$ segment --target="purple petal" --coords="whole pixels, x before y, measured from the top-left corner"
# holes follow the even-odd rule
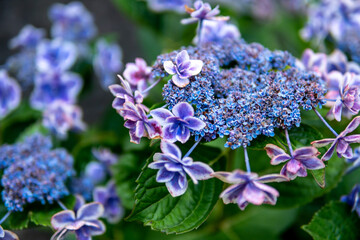
[[[181,24],[185,24],[183,25],[195,23],[199,20],[196,18],[185,18],[187,19],[182,19],[181,22]]]
[[[139,138],[143,138],[141,137],[145,136],[145,129],[143,121],[138,121],[136,124],[135,132],[135,136]]]
[[[177,66],[181,65],[182,63],[190,60],[188,53],[186,50],[182,50],[181,52],[177,54],[175,61]]]
[[[314,147],[301,147],[303,148],[296,149],[294,152],[294,158],[299,159],[300,159],[312,156],[317,156],[319,154],[318,150]]]
[[[181,103],[177,103],[173,108],[172,111],[175,116],[180,118],[183,119],[187,118],[188,117],[193,117],[194,115],[194,110],[192,106],[189,103],[185,102],[179,102]]]
[[[5,233],[1,225],[0,226],[0,238],[3,238],[5,234]]]
[[[299,170],[301,166],[301,162],[298,161],[294,159],[290,160],[287,164],[287,171],[292,173],[295,174],[296,174],[298,170]]]
[[[166,183],[166,186],[170,194],[174,197],[180,196],[180,195],[184,194],[187,188],[187,182],[186,180],[185,182],[183,187],[182,188],[179,184],[179,179],[180,175],[178,174],[176,174],[172,180]],[[185,177],[185,181],[186,179]]]
[[[227,188],[220,194],[220,198],[222,198],[224,203],[224,204],[235,203],[237,202],[237,197],[238,199],[239,195],[243,190],[245,185],[243,184],[236,184]]]
[[[360,134],[355,134],[353,135],[347,136],[343,138],[346,142],[350,144],[353,143],[360,143]]]
[[[322,160],[319,159],[315,157],[311,157],[313,158],[303,159],[302,158],[301,162],[307,169],[314,170],[321,169],[325,167],[325,165]]]
[[[304,165],[302,166],[301,167],[297,173],[297,176],[302,177],[306,177],[307,176],[307,172],[305,166]],[[321,169],[320,167],[319,169]]]
[[[160,147],[163,153],[172,155],[173,158],[180,160],[182,155],[182,154],[180,150],[175,144],[164,141],[161,141]]]
[[[203,62],[200,60],[190,60],[190,65],[188,69],[186,71],[189,76],[193,76],[198,75],[201,71],[203,66]]]
[[[156,139],[161,138],[162,133],[162,129],[160,124],[155,120],[153,119],[151,119],[147,121],[146,128],[148,135],[150,139]]]
[[[290,180],[282,175],[276,174],[268,174],[270,175],[265,175],[260,177],[255,181],[258,182],[265,183],[274,182],[279,182],[288,181]]]
[[[77,219],[86,221],[87,220],[95,220],[102,216],[104,212],[104,208],[102,205],[102,204],[95,202],[87,204],[84,205],[78,210],[77,215]]]
[[[79,208],[85,204],[85,200],[82,196],[77,194],[76,196],[75,194],[76,201],[75,199],[75,204],[73,209],[75,213],[79,210]]]
[[[265,196],[264,192],[256,187],[255,186],[254,184],[250,183],[248,184],[247,184],[243,192],[243,197],[249,202],[255,205],[260,205],[264,202]]]
[[[93,192],[93,197],[94,201],[99,202],[103,204],[104,204],[107,198],[107,189],[104,187],[96,187]]]
[[[197,118],[193,117],[187,117],[186,116],[185,121],[189,122],[188,123],[186,126],[191,129],[197,131],[199,131],[205,127],[206,127],[206,124],[201,120]]]
[[[163,168],[165,163],[167,162],[164,161],[161,161],[157,162],[153,162],[148,165],[149,168],[154,169],[159,169]]]
[[[171,162],[169,163],[165,163],[164,168],[165,166],[166,170],[173,172],[182,172],[183,170],[182,164],[178,163],[175,163]]]
[[[166,72],[171,75],[175,75],[176,73],[176,68],[172,61],[165,61],[163,64],[163,66]]]
[[[168,182],[169,181],[174,177],[175,173],[173,172],[171,172],[164,168],[161,168],[158,172],[157,174],[156,181],[162,183]]]
[[[346,135],[351,132],[352,132],[359,126],[360,122],[360,116],[358,116],[354,118],[349,124],[346,128],[340,135],[344,136],[345,135]]]
[[[176,134],[176,139],[182,143],[184,144],[185,143],[189,140],[190,136],[190,130],[184,126],[180,126],[182,127],[178,127]]]
[[[173,143],[177,141],[176,136],[176,132],[173,128],[173,124],[167,124],[163,129],[163,139],[169,142]]]
[[[190,157],[186,157],[182,159],[181,162],[184,166],[191,166],[193,163],[193,159]]]
[[[287,154],[285,153],[283,154],[278,155],[271,159],[271,163],[272,165],[276,165],[289,160],[292,158]]]
[[[151,116],[163,126],[164,124],[165,126],[165,120],[169,117],[173,117],[173,115],[169,110],[162,108],[157,108],[159,109],[155,109],[151,111],[150,112]]]
[[[343,154],[342,152],[342,157],[347,158],[345,159],[349,159],[353,158],[353,152],[351,147],[349,145]]]
[[[253,184],[259,189],[276,197],[280,196],[279,195],[279,192],[274,188],[272,187],[257,181],[254,181]],[[286,179],[283,176],[279,175],[280,176],[284,179]],[[288,181],[288,180],[289,179],[285,180]]]
[[[70,224],[74,223],[75,219],[76,220],[74,211],[70,210],[64,210],[52,216],[51,220],[51,224],[55,230],[58,230],[63,228]]]
[[[185,187],[187,188],[188,183],[187,181],[186,174],[181,172],[178,173],[181,173],[177,175],[179,175],[178,182],[178,183],[181,188],[185,188]]]
[[[326,161],[330,159],[334,152],[336,147],[337,141],[335,141],[328,150],[322,157],[321,160]]]
[[[6,230],[5,230],[4,234],[5,233],[4,239],[3,237],[2,240],[19,240],[19,237],[14,233],[10,231]]]
[[[106,230],[106,228],[102,221],[96,220],[87,221],[87,223],[90,225],[85,227],[89,228],[88,229],[89,234],[92,236],[102,235]]]
[[[337,150],[336,148],[337,153],[341,155],[346,151],[349,146],[349,144],[345,141],[343,139],[339,139],[338,141]]]
[[[342,107],[342,102],[340,98],[338,98],[335,103],[335,104],[332,109],[333,110],[331,110],[333,114],[335,119],[340,122],[341,121]]]
[[[318,140],[311,142],[311,146],[312,145],[317,148],[323,147],[334,142],[337,139],[329,138],[327,139]]]
[[[224,172],[218,171],[220,172],[215,172],[210,175],[219,179],[224,182],[228,183],[232,183],[234,182],[229,182],[228,179],[231,174],[230,172]]]
[[[173,83],[178,87],[182,88],[188,85],[190,82],[188,78],[181,78],[177,75],[173,75],[172,78]]]
[[[285,151],[281,148],[273,144],[267,144],[265,147],[265,149],[267,153],[267,154],[270,158],[274,158],[276,156],[281,154],[285,154]]]
[[[203,180],[211,178],[211,176],[210,174],[214,172],[211,167],[210,168],[207,164],[200,162],[195,162],[190,166],[184,166],[184,169],[185,171],[190,177],[194,183],[195,184],[199,183],[196,181],[198,180]]]

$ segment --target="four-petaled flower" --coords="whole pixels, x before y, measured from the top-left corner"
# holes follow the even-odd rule
[[[358,184],[354,186],[350,194],[341,197],[341,201],[346,203],[352,207],[352,211],[356,211],[359,217],[360,217],[360,185]]]
[[[331,144],[331,145],[327,152],[322,156],[322,160],[326,161],[330,159],[336,148],[336,150],[338,157],[352,158],[353,157],[353,153],[352,149],[349,145],[349,144],[354,143],[360,143],[360,134],[356,134],[348,136],[345,136],[348,134],[352,132],[359,126],[360,122],[360,116],[358,116],[353,119],[345,129],[345,130],[338,135],[335,139],[331,138],[314,141],[310,144],[317,148],[327,146],[325,145]]]
[[[219,6],[216,6],[213,10],[211,7],[209,3],[202,3],[204,2],[199,0],[194,3],[194,8],[192,8],[186,7],[186,11],[190,14],[191,18],[184,19],[180,22],[183,24],[190,24],[194,23],[198,21],[209,20],[221,21],[225,21],[229,20],[229,16],[215,16],[220,13]]]
[[[0,240],[19,240],[18,236],[14,233],[10,231],[6,230],[3,229],[1,225],[0,226]]]
[[[142,137],[147,137],[151,139],[160,138],[162,131],[160,124],[156,120],[152,119],[148,119],[145,111],[141,104],[135,104],[130,101],[126,101],[123,106],[122,110],[119,112],[126,122],[125,122],[124,126],[129,129],[130,137],[131,142],[139,144]]]
[[[307,177],[307,169],[314,170],[320,169],[326,167],[322,160],[321,160],[316,157],[320,154],[316,148],[312,147],[303,147],[295,150],[291,156],[285,152],[282,148],[272,144],[267,144],[265,148],[267,154],[271,159],[271,165],[277,165],[283,162],[288,161],[283,167],[281,171],[281,175],[283,175],[291,179],[295,179],[297,176],[302,177]]]
[[[190,176],[194,184],[198,184],[198,180],[203,180],[211,178],[210,174],[214,172],[207,164],[200,162],[193,162],[193,159],[190,157],[186,157],[182,158],[182,154],[179,148],[174,144],[162,141],[160,147],[163,153],[155,153],[154,158],[153,156],[154,161],[147,166],[150,168],[155,169],[159,169],[156,179],[157,182],[165,183],[168,190],[173,197],[179,196],[185,193],[188,185],[186,174]]]
[[[129,82],[133,89],[137,89],[141,92],[145,90],[147,88],[147,84],[149,80],[152,68],[148,66],[147,65],[144,59],[140,58],[136,58],[134,63],[127,63],[123,74],[126,80]]]
[[[163,65],[166,72],[172,75],[172,79],[173,83],[177,86],[181,88],[185,87],[186,86],[190,83],[189,77],[194,76],[199,74],[203,66],[203,62],[200,60],[190,60],[190,58],[187,51],[183,50],[179,53],[178,53],[175,59],[175,64],[171,61],[165,61]]]
[[[277,190],[263,183],[274,182],[289,181],[287,177],[277,174],[263,175],[265,176],[260,177],[255,173],[247,173],[240,170],[236,170],[232,172],[216,172],[211,175],[216,177],[225,182],[233,185],[229,187],[222,192],[220,196],[225,204],[234,203],[238,204],[239,208],[243,211],[249,202],[255,205],[268,204],[275,205],[277,198],[279,194]]]
[[[69,231],[74,231],[78,239],[84,239],[90,240],[91,236],[102,235],[105,231],[105,225],[98,219],[103,215],[104,211],[104,207],[100,203],[96,202],[85,204],[85,200],[80,196],[76,196],[76,201],[75,205],[74,210],[65,210],[55,214],[51,219],[51,223],[53,227],[57,232],[53,235],[51,239],[59,239],[63,236]]]
[[[121,201],[116,191],[116,186],[114,182],[110,181],[107,185],[106,187],[97,187],[94,189],[93,196],[94,201],[99,202],[103,205],[105,210],[104,213],[103,217],[107,219],[109,223],[114,223],[112,224],[119,222],[124,213],[124,211],[121,205]]]
[[[198,131],[204,128],[206,125],[203,121],[195,117],[194,116],[194,110],[192,106],[188,103],[184,102],[179,102],[173,108],[171,113],[168,109],[160,108],[150,111],[151,116],[163,126],[163,139],[173,143],[174,142],[179,141],[183,143],[187,142],[190,137],[190,130]]]

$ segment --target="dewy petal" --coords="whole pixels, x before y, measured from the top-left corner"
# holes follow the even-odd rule
[[[176,73],[176,68],[172,61],[165,61],[163,65],[164,68],[167,73],[171,75],[175,75]]]
[[[317,148],[323,147],[334,142],[337,139],[329,138],[327,139],[318,140],[311,142],[311,146],[312,145]]]
[[[186,180],[186,184],[182,189],[179,184],[179,180],[180,174],[176,174],[172,180],[166,183],[166,186],[170,194],[174,197],[180,196],[180,195],[184,194],[187,188],[187,182]]]
[[[185,121],[189,123],[186,126],[191,129],[196,131],[200,131],[202,129],[206,127],[206,124],[201,120],[195,117],[187,117],[186,116]]]
[[[203,65],[203,61],[199,60],[190,60],[190,65],[186,71],[189,76],[193,76],[197,75],[201,72]]]
[[[58,230],[64,228],[68,225],[73,223],[76,220],[74,211],[70,210],[65,210],[55,214],[51,219],[51,224],[55,230]]]
[[[356,134],[348,136],[347,136],[343,138],[346,142],[350,144],[351,143],[360,143],[360,134]]]
[[[185,62],[190,60],[188,53],[186,50],[183,50],[177,54],[175,61],[177,66],[180,67],[178,66]]]
[[[188,117],[193,117],[194,115],[194,110],[192,106],[189,103],[185,102],[179,102],[181,103],[177,103],[173,108],[172,111],[175,116],[181,118],[179,119],[184,119]]]
[[[265,196],[264,192],[256,187],[252,182],[247,184],[243,192],[243,195],[245,199],[249,202],[254,204],[255,205],[260,205],[264,202]]]
[[[307,169],[314,170],[321,169],[325,167],[325,164],[321,160],[316,157],[311,157],[313,158],[303,159],[302,158],[301,162]]]
[[[84,205],[78,210],[77,215],[77,219],[86,221],[87,220],[95,220],[102,216],[104,212],[104,208],[101,203],[93,202],[93,203],[89,203]]]
[[[168,154],[179,161],[181,158],[182,154],[180,150],[175,144],[164,141],[161,141],[160,147],[162,151],[164,154]]]
[[[267,144],[265,147],[265,149],[267,153],[267,154],[270,158],[274,158],[276,156],[281,154],[285,154],[285,151],[281,148],[273,144]]]
[[[195,184],[197,184],[197,180],[203,180],[211,178],[211,176],[210,174],[214,172],[211,167],[210,168],[207,164],[200,162],[195,162],[190,166],[184,166],[184,169],[187,174],[188,174]]]
[[[172,117],[173,115],[169,110],[162,108],[157,108],[159,109],[155,109],[151,111],[150,110],[150,115],[163,126],[164,124],[165,126],[165,121],[168,117]]]
[[[353,132],[360,124],[360,116],[358,116],[354,118],[349,124],[346,128],[340,135],[344,136],[351,132]]]
[[[164,183],[169,181],[174,177],[175,173],[173,172],[171,172],[164,168],[162,168],[158,171],[156,179],[157,183],[158,182]]]
[[[283,154],[281,154],[276,156],[271,159],[271,163],[272,165],[276,165],[289,160],[292,158],[287,154],[285,153]]]
[[[319,154],[318,150],[314,147],[301,147],[303,148],[296,149],[294,152],[294,158],[299,159],[300,159],[312,156],[317,156]]]

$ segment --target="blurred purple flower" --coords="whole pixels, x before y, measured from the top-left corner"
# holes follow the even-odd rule
[[[302,57],[300,62],[297,63],[300,68],[304,70],[311,71],[313,71],[319,74],[319,75],[323,77],[327,72],[327,63],[328,65],[327,59],[327,55],[324,53],[316,53],[311,49],[306,49],[303,53]]]
[[[353,119],[345,129],[345,130],[338,135],[335,139],[331,138],[314,141],[311,143],[314,147],[318,148],[323,147],[329,144],[331,144],[330,148],[327,151],[322,157],[321,160],[322,160],[326,161],[330,159],[335,150],[335,148],[338,156],[339,157],[351,158],[353,157],[353,153],[352,149],[349,145],[349,144],[354,143],[360,143],[360,134],[356,134],[348,136],[345,136],[348,134],[352,132],[359,126],[360,122],[360,116],[358,116]]]
[[[341,197],[341,201],[346,203],[352,207],[352,211],[356,211],[359,217],[360,217],[360,185],[358,184],[354,186],[350,194]]]
[[[130,141],[134,143],[139,144],[142,137],[148,137],[149,139],[153,139],[160,138],[162,133],[161,126],[156,120],[152,119],[148,119],[144,110],[141,105],[133,103],[127,100],[124,104],[122,111],[121,109],[121,114],[126,122],[125,122],[124,126],[129,129],[130,137]]]
[[[75,103],[78,95],[82,87],[82,80],[80,76],[74,73],[68,72],[50,72],[46,73],[37,73],[35,80],[35,86],[30,98],[30,102],[32,107],[36,109],[43,110],[49,105],[56,100],[62,100],[68,103]]]
[[[151,116],[158,122],[163,126],[163,133],[162,137],[163,139],[172,143],[179,141],[183,143],[187,142],[190,137],[190,130],[199,131],[207,125],[203,121],[195,117],[194,116],[194,109],[189,103],[185,102],[178,102],[173,108],[171,113],[168,109],[161,108],[155,109],[150,112]]]
[[[271,144],[267,144],[265,148],[267,154],[271,159],[271,165],[277,165],[284,162],[288,161],[283,167],[281,171],[281,175],[285,176],[292,180],[296,178],[297,176],[302,177],[307,177],[307,169],[311,170],[315,170],[320,169],[326,167],[322,160],[321,160],[316,157],[320,154],[316,148],[312,147],[304,147],[294,150],[292,157],[288,154],[281,148],[275,145]]]
[[[351,164],[352,165],[348,167],[346,171],[346,173],[349,173],[353,171],[354,170],[355,170],[360,167],[360,147],[358,147],[354,149],[353,157],[348,159],[346,159],[346,162]]]
[[[86,204],[84,200],[79,196],[77,196],[74,210],[65,210],[55,214],[51,219],[51,223],[54,229],[57,230],[51,239],[60,239],[69,231],[74,231],[76,235],[77,239],[82,240],[89,239],[93,236],[102,235],[105,231],[105,226],[102,222],[98,220],[104,213],[104,207],[100,203],[94,202]]]
[[[93,156],[100,162],[104,164],[109,168],[113,165],[117,163],[118,159],[118,156],[113,153],[108,149],[104,148],[97,149],[93,148],[92,151]]]
[[[359,76],[360,72],[360,67],[357,63],[353,62],[348,62],[348,60],[346,56],[341,50],[337,49],[336,48],[328,57],[327,72],[330,73],[333,71],[337,71],[342,73],[343,75],[347,72],[353,73]]]
[[[80,195],[88,201],[91,200],[92,196],[92,193],[95,186],[93,180],[84,174],[82,173],[79,177],[75,177],[71,178],[70,183],[70,190],[72,194],[75,194]]]
[[[211,175],[218,178],[222,181],[233,185],[229,187],[222,192],[220,196],[223,200],[225,204],[234,203],[238,204],[239,208],[243,211],[250,202],[255,205],[268,204],[275,205],[277,198],[279,194],[277,190],[263,183],[273,182],[277,182],[286,181],[290,180],[286,177],[278,174],[265,175],[260,177],[255,173],[247,173],[240,170],[236,170],[232,172],[216,172]]]
[[[172,61],[165,61],[163,64],[165,70],[168,74],[173,75],[172,78],[173,83],[177,86],[181,88],[185,87],[186,86],[190,83],[189,78],[189,77],[197,75],[201,72],[203,66],[203,62],[200,60],[190,60],[188,53],[185,49],[177,54],[175,61],[175,65]]]
[[[17,82],[14,79],[10,78],[5,70],[0,70],[0,119],[4,118],[7,115],[19,105],[21,98],[21,89]]]
[[[194,3],[194,8],[192,8],[186,7],[186,11],[190,14],[191,18],[184,19],[180,22],[183,24],[191,24],[200,21],[206,20],[225,21],[229,20],[229,17],[225,16],[215,16],[220,13],[219,6],[216,6],[213,10],[211,7],[209,3],[203,3],[203,1],[199,0]]]
[[[93,185],[96,185],[102,182],[106,179],[107,170],[104,164],[103,164],[99,162],[91,161],[93,162],[88,163],[85,168],[85,178],[90,178],[93,183]]]
[[[82,131],[86,129],[86,125],[82,120],[82,111],[80,107],[70,104],[61,100],[56,100],[47,107],[43,113],[43,126],[50,130],[50,132],[54,133],[57,137],[64,140],[67,136],[68,131],[72,130],[75,131]]]
[[[185,5],[191,3],[191,0],[147,0],[149,8],[154,11],[158,12],[167,11],[175,11],[180,13],[185,12]]]
[[[41,72],[58,71],[64,71],[69,70],[76,60],[77,56],[77,50],[74,44],[70,43],[71,42],[66,42],[60,39],[55,39],[51,41],[47,40],[43,40],[38,46],[37,49],[36,64],[37,70]]]
[[[235,25],[231,24],[221,21],[205,21],[202,28],[201,33],[201,39],[202,43],[220,43],[225,39],[239,39],[241,35],[238,29]],[[194,43],[198,44],[198,36],[196,36],[194,40]]]
[[[127,63],[126,66],[125,70],[123,74],[125,78],[130,84],[132,88],[132,89],[136,89],[141,92],[142,92],[147,88],[147,84],[149,80],[152,68],[148,66],[147,65],[144,59],[140,58],[136,58],[134,63]]]
[[[91,39],[95,36],[97,31],[93,18],[91,14],[84,6],[81,2],[77,2],[72,2],[66,5],[64,4],[57,3],[52,6],[49,11],[49,17],[53,24],[51,29],[51,33],[54,38],[61,38],[65,40],[77,42],[75,41],[85,42]]]
[[[122,60],[122,53],[121,48],[116,44],[112,43],[108,43],[102,39],[96,42],[96,53],[94,57],[93,64],[95,72],[100,80],[101,86],[107,90],[110,85],[115,83],[115,79],[116,73],[120,72],[122,65],[121,58]]]
[[[6,230],[3,229],[1,225],[0,226],[0,240],[19,240],[18,236],[14,233],[10,231]]]
[[[39,42],[43,39],[45,35],[45,31],[42,29],[35,28],[34,26],[30,25],[25,25],[21,30],[19,34],[15,37],[10,40],[9,46],[11,49],[20,48],[27,48],[31,49],[36,48]]]
[[[119,222],[122,217],[124,213],[124,211],[121,205],[121,201],[116,191],[116,186],[114,182],[110,181],[107,185],[106,187],[96,187],[94,190],[93,197],[94,201],[101,203],[104,207],[105,211],[103,217],[107,219],[109,223],[115,224],[115,223]]]
[[[186,176],[187,174],[191,178],[194,184],[198,184],[198,180],[205,180],[211,178],[210,174],[214,171],[206,164],[202,162],[193,162],[193,158],[189,157],[182,158],[182,154],[179,148],[174,144],[162,141],[160,147],[163,153],[155,153],[154,158],[153,156],[154,161],[147,166],[150,168],[159,170],[157,174],[156,181],[165,184],[170,194],[174,197],[184,194],[188,186],[188,182]]]

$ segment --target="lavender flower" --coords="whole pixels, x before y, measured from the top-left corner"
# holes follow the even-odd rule
[[[210,174],[214,172],[207,164],[200,162],[193,162],[193,159],[190,157],[186,157],[182,158],[182,154],[179,148],[174,144],[162,141],[160,147],[163,153],[155,153],[154,158],[153,156],[154,161],[147,166],[150,168],[159,170],[157,174],[156,181],[161,183],[165,183],[168,190],[173,197],[179,196],[185,193],[188,183],[186,176],[187,174],[191,178],[194,184],[198,184],[198,180],[203,180],[211,178]]]
[[[25,25],[17,36],[11,39],[9,45],[11,49],[20,48],[34,49],[38,44],[44,37],[46,32],[42,29],[35,28],[34,26],[30,25]]]
[[[122,52],[120,48],[117,44],[111,44],[106,42],[106,41],[102,39],[96,42],[96,53],[93,62],[95,72],[100,79],[100,82],[103,89],[108,89],[108,86],[115,83],[115,74],[119,72],[122,66],[122,61],[121,63],[122,56]]]
[[[330,159],[335,150],[335,148],[338,156],[339,157],[351,158],[353,157],[353,153],[352,149],[349,145],[349,144],[354,143],[360,143],[360,134],[356,134],[348,136],[345,136],[348,134],[352,132],[359,126],[360,122],[360,116],[358,116],[353,119],[345,129],[345,130],[338,135],[335,139],[331,138],[314,141],[310,144],[317,148],[327,146],[325,145],[331,144],[330,148],[327,151],[322,157],[321,160],[322,160],[326,161]]]
[[[125,70],[123,74],[125,78],[130,84],[132,88],[133,89],[137,89],[138,91],[142,92],[147,88],[147,84],[149,80],[152,68],[147,66],[147,65],[144,59],[140,58],[136,58],[134,63],[127,63],[126,66]]]
[[[93,156],[100,162],[106,165],[108,168],[115,164],[118,160],[118,156],[113,153],[108,149],[104,148],[97,149],[93,148],[92,151]]]
[[[298,66],[302,69],[310,71],[314,71],[319,74],[319,75],[324,77],[327,71],[327,63],[328,65],[327,59],[327,55],[323,53],[316,53],[311,49],[306,49],[303,54],[301,60],[301,62],[298,62]]]
[[[346,56],[341,50],[337,49],[335,49],[328,57],[327,73],[331,73],[333,71],[337,71],[342,73],[343,75],[347,72],[353,73],[359,76],[360,72],[360,67],[357,63],[353,62],[348,62],[348,60]]]
[[[85,42],[93,38],[96,34],[97,30],[92,16],[88,10],[84,6],[81,2],[72,2],[66,5],[58,3],[53,5],[50,9],[49,13],[49,17],[53,24],[51,29],[51,33],[54,38],[61,38],[65,40],[77,42]]]
[[[359,217],[360,217],[360,185],[358,184],[354,186],[350,194],[341,197],[341,201],[346,203],[352,207],[352,211],[356,211]]]
[[[274,182],[288,181],[289,179],[284,176],[276,174],[266,175],[260,177],[255,173],[247,173],[240,170],[236,170],[231,173],[227,172],[216,172],[211,175],[220,179],[220,180],[234,185],[229,187],[222,192],[220,196],[223,200],[225,204],[234,203],[238,204],[239,208],[243,211],[250,202],[255,205],[268,204],[275,205],[277,198],[279,194],[277,190],[263,183]]]
[[[106,178],[107,169],[105,168],[104,164],[97,162],[93,161],[89,163],[88,163],[85,168],[85,174],[84,178],[86,178],[90,179],[93,183],[93,185],[96,185],[104,181]]]
[[[91,239],[91,237],[103,234],[105,231],[105,226],[102,222],[98,220],[104,213],[104,208],[100,203],[94,202],[86,204],[84,200],[78,195],[74,210],[65,210],[55,214],[51,219],[51,223],[54,229],[57,230],[51,239],[59,239],[65,235],[69,231],[74,231],[76,235],[77,239],[81,240],[86,239]]]
[[[76,74],[69,72],[50,72],[46,73],[37,73],[35,81],[35,87],[31,95],[30,100],[31,106],[36,109],[42,110],[46,108],[50,104],[56,100],[62,100],[68,103],[74,103],[82,87],[82,80],[80,76]]]
[[[175,11],[181,13],[185,11],[185,5],[189,4],[192,1],[188,0],[147,0],[149,8],[154,11],[158,12],[167,11]]]
[[[0,120],[10,113],[13,110],[19,105],[21,98],[21,91],[20,87],[14,79],[10,78],[5,70],[0,70]]]
[[[194,110],[192,106],[188,103],[184,102],[179,102],[173,108],[171,113],[169,110],[163,108],[159,108],[151,111],[150,113],[153,118],[163,126],[163,139],[172,143],[179,141],[183,143],[187,142],[190,137],[190,130],[198,131],[204,128],[206,125],[203,121],[195,117],[194,116]]]
[[[140,104],[135,104],[127,100],[124,104],[122,111],[121,109],[121,114],[126,122],[125,122],[124,126],[130,130],[130,141],[134,143],[139,144],[142,137],[147,137],[150,139],[160,138],[162,132],[160,124],[156,120],[152,119],[148,119],[144,110]]]
[[[77,131],[81,131],[85,130],[86,126],[82,119],[82,111],[80,107],[70,104],[61,100],[56,100],[48,106],[43,113],[43,126],[50,130],[50,132],[54,133],[57,137],[61,139],[65,139],[69,130]]]
[[[267,144],[265,148],[267,154],[271,159],[271,165],[277,165],[283,162],[288,161],[283,167],[280,174],[292,180],[296,178],[297,176],[302,177],[307,177],[307,169],[314,170],[320,169],[326,167],[322,160],[321,160],[316,157],[320,154],[315,147],[304,147],[297,149],[290,155],[286,153],[283,149],[275,145],[271,144]]]
[[[209,3],[202,3],[204,2],[199,0],[194,3],[194,8],[188,8],[187,6],[186,10],[191,16],[191,18],[184,19],[180,22],[183,24],[191,24],[200,21],[206,20],[225,21],[229,20],[229,17],[221,16],[215,16],[220,13],[219,6],[216,6],[213,10],[211,7]]]
[[[121,201],[116,191],[116,186],[114,182],[110,181],[107,185],[106,187],[96,187],[94,190],[93,197],[94,201],[96,201],[100,203],[104,206],[105,211],[103,217],[107,219],[109,223],[115,224],[115,223],[119,222],[122,217],[124,213],[124,211],[121,205]]]
[[[360,147],[358,147],[354,149],[354,153],[352,158],[346,159],[346,162],[351,164],[352,165],[348,167],[346,171],[346,173],[349,173],[360,167]]]
[[[60,39],[55,39],[51,41],[44,40],[38,45],[37,49],[37,53],[36,62],[37,70],[41,72],[58,71],[64,71],[69,70],[76,60],[77,56],[77,51],[75,45],[69,42],[66,42]]]
[[[219,43],[223,41],[225,39],[240,39],[241,34],[240,33],[238,29],[235,25],[226,23],[227,22],[219,21],[204,21],[200,35],[202,36],[200,38],[202,43]],[[197,35],[194,40],[194,41],[197,45],[199,37]]]
[[[18,236],[14,233],[10,231],[6,230],[3,230],[2,226],[0,224],[0,240],[19,240]]]
[[[175,64],[171,61],[166,61],[162,64],[165,70],[168,74],[173,75],[172,80],[173,83],[177,86],[181,88],[185,87],[186,86],[190,83],[189,77],[194,76],[199,74],[203,66],[203,62],[200,60],[190,60],[189,54],[186,50],[182,50],[184,51],[179,52],[176,57],[175,60]]]
[[[70,190],[72,194],[80,195],[81,196],[88,201],[90,201],[92,197],[92,193],[94,189],[94,180],[82,173],[79,177],[75,177],[71,178],[70,183]]]

